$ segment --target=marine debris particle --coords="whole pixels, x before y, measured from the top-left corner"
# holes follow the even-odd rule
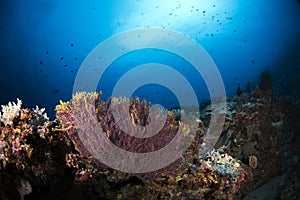
[[[252,64],[255,64],[255,61],[253,60],[251,60]]]
[[[43,64],[43,60],[40,60],[39,64],[40,63],[41,66]]]
[[[64,67],[67,67],[69,65],[65,64]]]
[[[72,47],[75,45],[72,43],[69,45]]]
[[[64,58],[65,57],[61,57],[60,60],[63,60]]]

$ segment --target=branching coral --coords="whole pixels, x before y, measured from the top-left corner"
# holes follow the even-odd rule
[[[14,101],[13,103],[9,102],[8,105],[1,105],[3,114],[2,115],[0,111],[0,121],[4,123],[5,127],[7,125],[12,125],[13,121],[19,114],[21,108],[22,102],[21,100],[17,99],[17,105]]]

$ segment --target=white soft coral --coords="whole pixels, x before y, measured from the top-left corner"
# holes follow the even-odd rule
[[[13,124],[13,120],[19,115],[21,109],[22,101],[19,99],[17,99],[17,105],[14,101],[13,103],[9,102],[8,105],[2,105],[2,114],[0,111],[0,121],[4,123],[6,127],[6,125],[11,125]]]
[[[46,120],[50,120],[49,119],[46,112],[45,113],[45,108],[39,108],[36,104],[36,108],[34,109],[33,110],[34,113],[40,117],[42,117]]]

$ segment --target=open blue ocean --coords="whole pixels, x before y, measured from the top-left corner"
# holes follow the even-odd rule
[[[248,199],[300,199],[300,153],[299,149],[300,89],[300,0],[246,0],[242,1],[202,0],[72,0],[0,0],[0,106],[0,177],[0,199]],[[118,150],[116,154],[100,142],[92,143],[98,139],[93,133],[100,130],[119,148],[138,155],[156,151],[173,142],[173,128],[186,135],[191,134],[194,139],[178,155],[160,154],[144,159],[152,162],[135,162],[139,157],[113,157],[125,153]],[[156,129],[160,130],[161,139],[145,136]],[[123,162],[103,160],[105,156]],[[176,152],[180,145],[165,152]],[[160,161],[163,156],[175,158]],[[121,108],[128,107],[129,111],[121,112]],[[104,156],[99,151],[110,151]]]

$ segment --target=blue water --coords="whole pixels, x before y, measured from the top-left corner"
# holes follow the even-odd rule
[[[33,107],[37,104],[45,108],[52,118],[54,117],[54,108],[60,99],[67,101],[72,97],[72,90],[76,75],[84,59],[98,44],[116,34],[132,29],[157,27],[177,31],[186,35],[200,44],[207,52],[216,64],[224,82],[227,96],[231,97],[235,95],[236,88],[240,83],[243,88],[250,81],[253,86],[258,82],[260,73],[265,70],[273,72],[275,81],[281,77],[276,72],[279,63],[288,68],[291,63],[299,62],[299,52],[295,52],[295,44],[299,44],[300,28],[299,24],[300,14],[300,3],[296,0],[276,0],[272,1],[262,0],[229,1],[217,0],[162,1],[158,0],[113,0],[107,1],[95,0],[85,1],[75,0],[71,1],[63,0],[1,0],[0,5],[1,26],[0,55],[0,85],[1,93],[0,104],[5,104],[9,101],[15,101],[17,97],[23,100],[24,106]],[[120,77],[134,66],[149,62],[163,63],[177,70],[187,78],[195,91],[199,101],[204,98],[209,98],[208,90],[203,80],[185,60],[168,52],[148,49],[132,52],[117,59],[105,73],[98,85],[98,90],[103,90],[104,98],[108,98],[114,85]],[[150,84],[141,87],[134,94],[155,103],[160,103],[167,107],[175,107],[179,104],[171,91],[159,85]],[[296,56],[289,57],[289,51]]]

